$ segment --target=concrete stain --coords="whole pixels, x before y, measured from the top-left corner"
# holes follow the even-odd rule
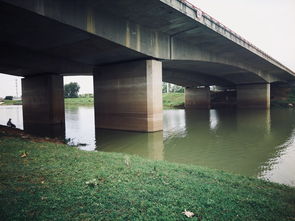
[[[125,42],[125,46],[130,47],[130,25],[128,20],[126,23],[126,27]]]
[[[95,27],[95,22],[93,9],[89,8],[87,12],[87,25],[86,30],[91,33],[95,33],[96,32]]]

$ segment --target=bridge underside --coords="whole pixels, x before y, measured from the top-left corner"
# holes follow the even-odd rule
[[[162,129],[162,117],[161,88],[162,80],[186,87],[186,108],[210,108],[210,95],[209,86],[214,85],[229,88],[236,88],[238,107],[245,108],[269,108],[269,84],[278,81],[286,82],[294,77],[285,71],[233,42],[181,12],[161,1],[155,0],[145,1],[149,10],[143,8],[138,1],[105,1],[98,3],[94,1],[75,1],[71,7],[64,1],[42,1],[42,7],[37,7],[39,1],[33,1],[36,5],[21,1],[0,0],[0,72],[25,77],[23,81],[24,124],[59,125],[64,128],[62,75],[94,75],[96,127],[103,128],[142,131],[157,131]],[[137,16],[137,13],[149,13],[150,17]],[[36,118],[40,113],[46,117]],[[88,3],[93,4],[93,9],[88,7]],[[108,9],[103,11],[103,6]]]
[[[0,72],[20,76],[26,76],[44,73],[53,73],[79,75],[88,74],[92,74],[94,67],[102,64],[122,62],[147,58],[148,56],[93,34],[57,21],[5,3],[0,1],[0,49],[2,53],[0,55]]]
[[[171,61],[163,61],[163,77],[164,81],[171,83],[177,84],[185,87],[204,86],[218,85],[219,86],[226,86],[230,87],[235,85],[244,84],[257,84],[266,83],[268,82],[256,74],[255,74],[243,69],[225,64],[215,63],[214,62],[196,61],[170,60]]]

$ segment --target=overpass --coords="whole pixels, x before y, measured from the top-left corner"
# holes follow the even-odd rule
[[[28,124],[50,125],[64,124],[63,75],[94,75],[95,117],[96,127],[136,131],[155,131],[162,130],[162,80],[186,87],[186,95],[185,104],[186,108],[208,108],[210,104],[210,95],[209,86],[213,85],[232,88],[236,88],[238,108],[270,108],[270,84],[278,82],[289,83],[295,81],[295,73],[204,12],[183,0],[70,0],[0,0],[0,72],[23,77],[23,110],[25,129]]]

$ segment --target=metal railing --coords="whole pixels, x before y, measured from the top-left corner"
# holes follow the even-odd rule
[[[203,17],[209,20],[215,24],[216,25],[228,32],[256,50],[264,56],[274,61],[280,65],[292,72],[292,71],[276,60],[266,53],[244,38],[243,37],[232,30],[224,25],[216,19],[206,13],[207,12],[202,11],[202,10],[186,0],[177,0],[180,2],[184,4],[188,7],[195,11],[197,17]]]

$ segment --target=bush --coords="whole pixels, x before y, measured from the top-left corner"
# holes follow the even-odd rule
[[[13,96],[7,96],[3,99],[6,100],[13,100]]]

